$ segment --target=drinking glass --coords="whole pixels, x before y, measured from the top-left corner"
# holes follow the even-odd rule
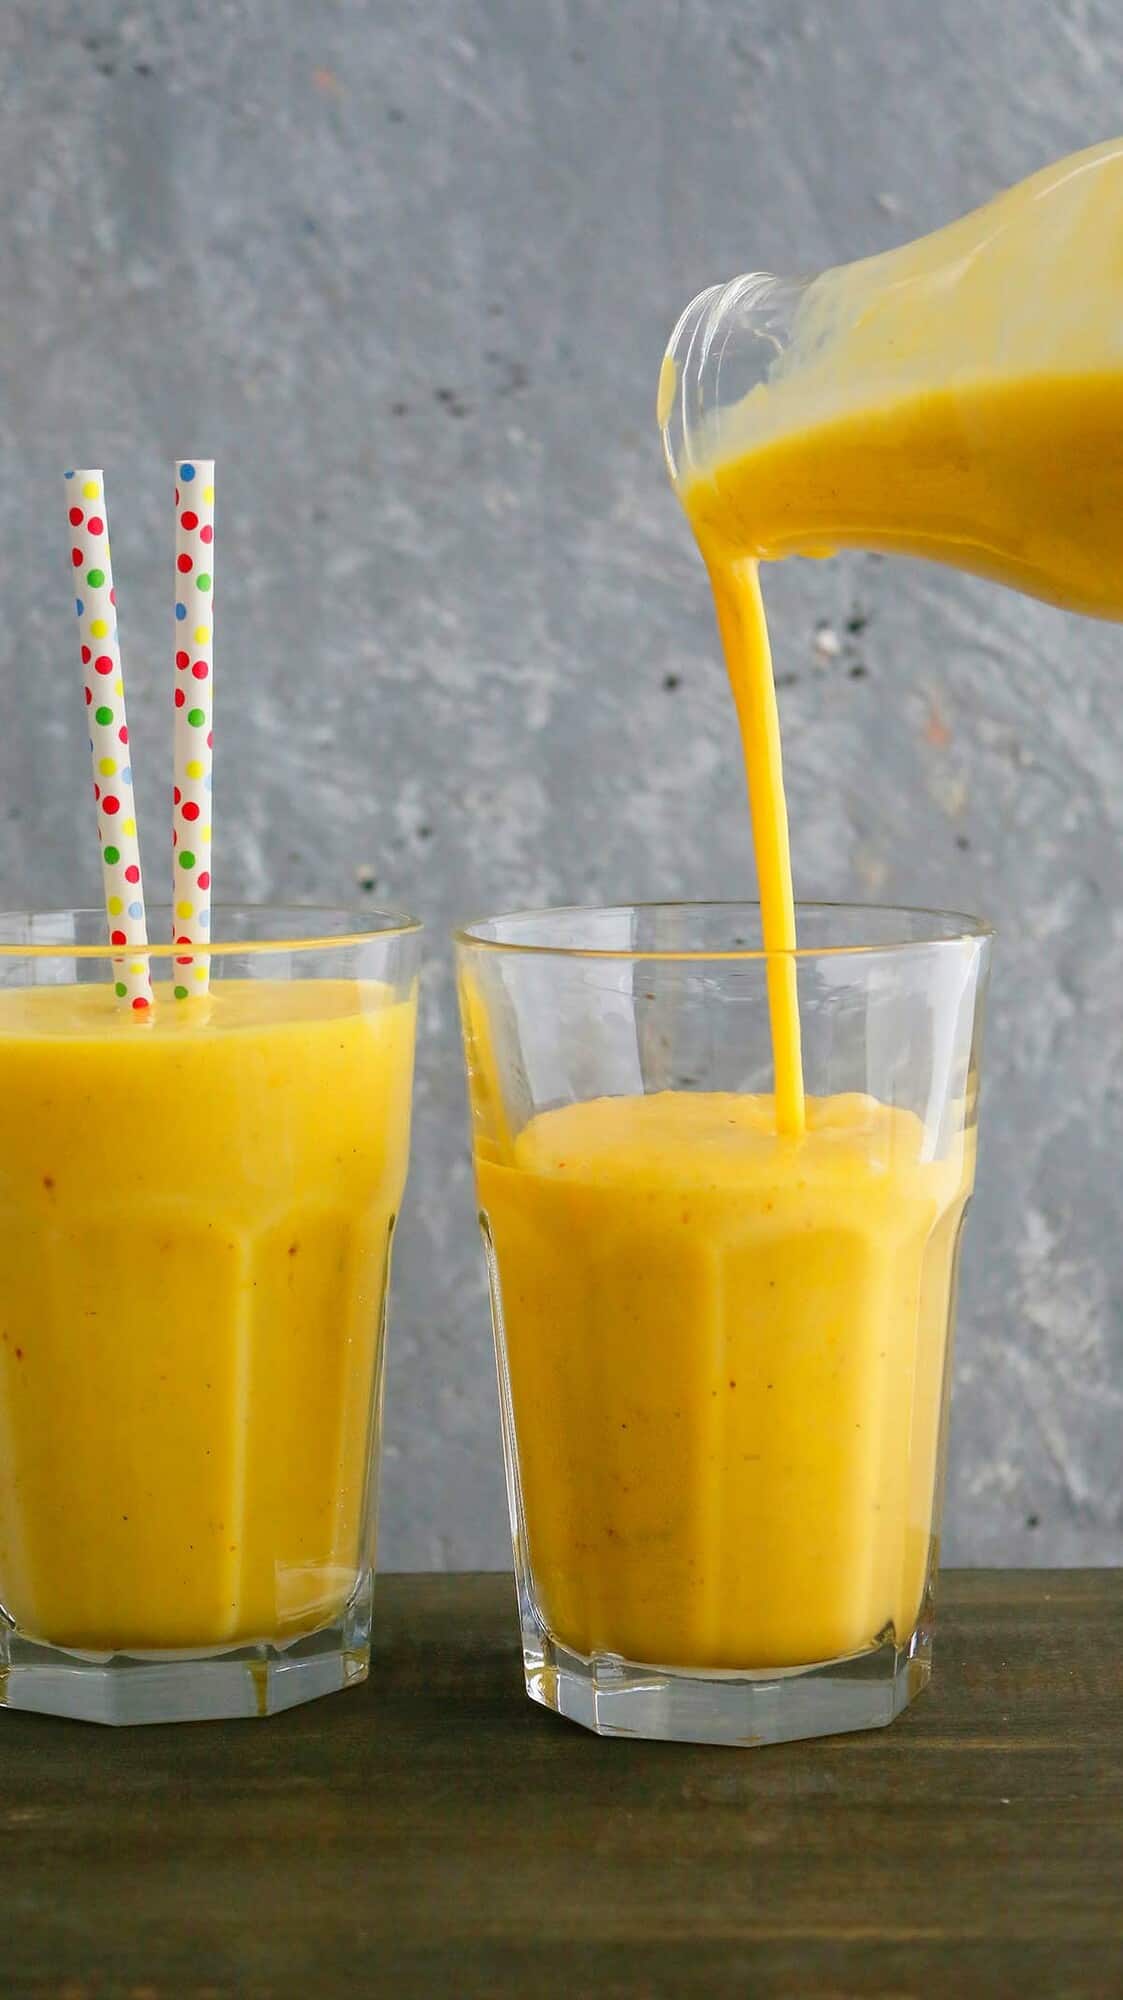
[[[0,914],[0,1705],[114,1723],[263,1715],[363,1679],[369,1656],[383,1358],[391,1243],[407,1166],[419,925],[403,916],[273,908],[217,910],[215,944],[190,950],[210,970],[207,994],[173,998],[175,945],[148,949],[156,1002],[143,1020],[117,1004],[102,912]],[[153,934],[172,935],[171,912],[150,911]]]
[[[959,1241],[974,1175],[979,1053],[991,934],[972,917],[914,910],[803,905],[795,960],[809,1108],[803,1133],[776,1132],[766,979],[757,908],[738,904],[657,905],[519,913],[469,925],[456,938],[480,1215],[490,1284],[526,1686],[533,1699],[601,1733],[738,1744],[771,1742],[889,1723],[929,1677]]]

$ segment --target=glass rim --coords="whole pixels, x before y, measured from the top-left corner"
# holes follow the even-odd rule
[[[283,919],[290,926],[288,934],[275,937],[222,938],[207,942],[164,941],[116,945],[107,940],[90,943],[75,940],[13,940],[10,933],[16,924],[45,924],[86,919],[108,926],[105,908],[91,905],[49,910],[0,909],[0,963],[23,959],[42,961],[66,959],[114,962],[138,956],[167,963],[189,949],[193,958],[253,957],[281,953],[311,953],[350,949],[418,934],[423,928],[422,920],[407,914],[372,910],[360,912],[341,906],[322,905],[233,903],[213,905],[216,918],[228,915],[244,921],[259,918]],[[150,904],[148,914],[170,912],[171,905]],[[323,927],[334,919],[342,928],[331,934]],[[302,919],[309,920],[307,933],[299,928]]]
[[[741,899],[688,899],[593,905],[568,905],[518,910],[472,920],[455,928],[452,934],[456,947],[482,952],[610,961],[685,963],[752,962],[780,959],[800,961],[846,956],[875,956],[992,939],[996,930],[989,921],[967,913],[923,906],[804,899],[795,904],[796,916],[827,912],[856,916],[898,916],[944,926],[937,932],[876,942],[800,945],[770,952],[762,946],[621,947],[523,941],[519,939],[481,936],[483,926],[528,923],[549,919],[614,916],[632,912],[760,912],[760,901]]]

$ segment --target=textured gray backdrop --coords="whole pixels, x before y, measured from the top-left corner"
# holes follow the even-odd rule
[[[493,1565],[507,1559],[492,1363],[474,1223],[446,931],[456,915],[548,901],[745,893],[753,879],[731,716],[701,570],[664,476],[651,413],[661,348],[679,309],[701,285],[749,266],[816,267],[925,231],[1051,158],[1114,131],[1123,113],[1123,32],[1116,0],[425,0],[5,1],[0,14],[0,575],[2,900],[48,903],[98,897],[58,481],[64,462],[106,464],[146,824],[163,818],[170,650],[169,463],[176,451],[219,457],[219,885],[224,895],[407,905],[428,922],[414,1168],[396,1275],[382,1553],[389,1566]],[[1123,637],[951,575],[857,558],[771,576],[799,891],[976,906],[999,922],[980,1182],[964,1271],[947,1546],[957,1560],[1107,1562],[1123,1556],[1120,1150]]]

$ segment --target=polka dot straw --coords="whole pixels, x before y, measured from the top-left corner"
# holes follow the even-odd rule
[[[98,469],[80,469],[64,475],[79,638],[110,943],[130,948],[131,955],[114,961],[115,990],[120,1002],[140,1016],[148,1015],[152,1002],[148,960],[135,954],[148,944],[135,810],[122,664],[118,636],[103,474]]]
[[[209,941],[211,913],[211,804],[213,732],[213,644],[214,462],[195,459],[177,461],[175,497],[176,515],[173,833],[173,908],[175,941],[189,947]],[[209,957],[186,951],[175,959],[174,995],[179,1000],[208,991]]]

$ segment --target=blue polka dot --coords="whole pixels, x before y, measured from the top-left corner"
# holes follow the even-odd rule
[[[138,901],[128,904],[128,915],[133,919],[139,919],[143,914],[143,905]]]
[[[70,469],[65,471],[65,477],[68,481],[75,477],[75,469]]]
[[[120,775],[122,783],[128,785],[132,785],[132,777],[131,766],[125,766]]]
[[[180,476],[182,480],[187,481],[193,480],[195,476],[195,466],[190,463],[182,463],[180,467]]]
[[[185,604],[181,602],[177,602],[175,608],[175,615],[177,620],[182,621],[186,619],[187,613],[187,609]]]
[[[94,749],[93,738],[88,739],[89,743],[89,748],[92,753]]]
[[[195,922],[199,928],[209,928],[210,920],[210,912],[208,908],[203,908],[197,911]]]
[[[76,598],[75,603],[77,616],[82,617],[84,610],[84,605],[82,600]]]

